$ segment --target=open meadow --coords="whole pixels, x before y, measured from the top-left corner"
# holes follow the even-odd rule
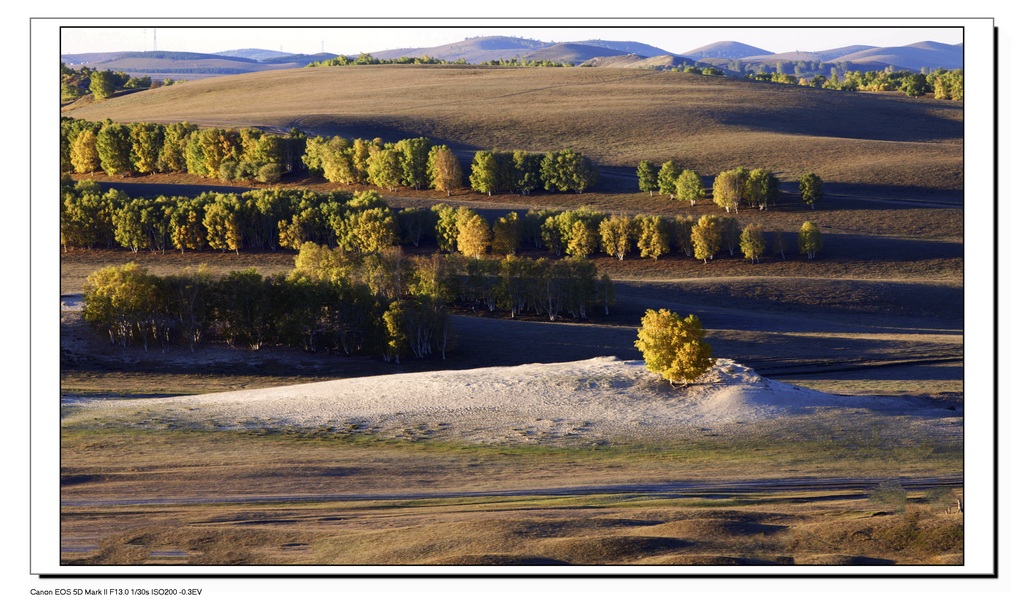
[[[576,150],[595,160],[603,179],[586,194],[485,195],[462,189],[452,194],[404,188],[383,195],[391,208],[465,205],[493,220],[510,210],[591,208],[607,214],[721,214],[709,198],[692,205],[637,191],[636,163],[673,159],[707,177],[740,165],[772,169],[782,182],[783,200],[766,210],[739,207],[739,223],[757,222],[793,241],[804,220],[819,224],[825,245],[818,257],[765,255],[757,265],[726,253],[706,263],[676,252],[655,259],[594,254],[589,258],[615,282],[616,301],[608,313],[555,321],[461,306],[453,311],[458,344],[443,360],[308,353],[297,347],[117,347],[83,321],[81,305],[85,277],[102,267],[134,261],[158,276],[205,264],[216,278],[241,269],[284,274],[296,267],[294,250],[188,253],[75,248],[61,253],[61,557],[67,565],[620,565],[958,565],[963,563],[963,473],[964,247],[963,104],[895,95],[841,92],[688,74],[608,68],[543,69],[460,66],[357,66],[290,70],[204,79],[63,109],[63,115],[94,120],[174,122],[385,139],[425,136],[458,152],[466,167],[475,149]],[[645,369],[634,343],[644,311],[661,308],[700,317],[718,365],[694,384],[676,389]],[[249,187],[180,174],[121,177],[90,176],[131,196],[184,193],[197,188]],[[808,171],[824,179],[825,197],[813,210],[800,202],[795,183]],[[309,176],[285,176],[283,186],[328,191],[337,186]],[[405,253],[428,256],[434,249],[424,246]]]

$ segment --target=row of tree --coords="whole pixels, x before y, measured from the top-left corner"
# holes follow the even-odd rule
[[[558,260],[509,257],[502,259],[476,259],[437,253],[428,257],[406,257],[398,247],[362,255],[307,242],[300,249],[293,272],[263,277],[252,268],[215,279],[204,266],[161,278],[134,263],[104,268],[88,276],[84,289],[84,319],[107,334],[112,344],[126,347],[133,343],[164,346],[183,343],[193,351],[204,342],[219,341],[256,350],[266,345],[296,345],[310,352],[324,351],[341,354],[380,353],[387,361],[408,357],[425,358],[438,353],[443,359],[456,341],[447,310],[451,304],[508,311],[513,318],[530,311],[554,321],[562,316],[583,320],[594,307],[603,307],[606,314],[614,301],[614,286],[606,274],[598,280],[594,263],[574,259]]]
[[[418,226],[422,215],[415,211],[394,213],[376,191],[319,193],[307,190],[257,189],[238,194],[208,192],[192,198],[184,197],[129,198],[123,192],[111,189],[104,193],[94,181],[63,184],[60,217],[61,242],[65,249],[121,246],[133,251],[198,250],[209,248],[222,251],[247,249],[272,250],[281,247],[296,249],[308,241],[344,248],[354,252],[375,252],[393,245],[402,237],[417,243],[425,228]]]
[[[703,215],[698,219],[681,215],[671,218],[654,215],[608,215],[585,208],[564,211],[532,210],[523,216],[514,211],[495,220],[491,227],[475,212],[465,207],[455,208],[442,204],[430,210],[437,216],[436,239],[441,251],[460,253],[468,257],[480,258],[485,254],[514,255],[520,247],[546,249],[557,257],[566,256],[583,260],[599,251],[622,260],[635,250],[641,258],[657,259],[674,251],[706,262],[725,250],[733,257],[739,250],[750,262],[757,262],[768,250],[768,241],[761,224],[752,224],[741,230],[738,220],[732,216]],[[820,230],[815,223],[805,222],[797,234],[800,253],[812,258],[822,249]],[[771,252],[784,258],[789,246],[783,232],[775,232]]]
[[[168,124],[146,123],[118,124],[110,121],[96,122],[77,119],[61,118],[61,171],[88,174],[102,171],[109,175],[150,174],[160,172],[184,172],[205,177],[265,183],[277,182],[284,172],[289,171],[305,146],[305,136],[295,131],[287,137],[270,134],[254,128],[234,129],[209,128],[201,129],[186,122]]]
[[[550,192],[569,192],[583,193],[596,187],[599,177],[597,170],[589,159],[572,148],[540,154],[521,150],[509,151],[478,151],[474,157],[469,178],[470,186],[475,192],[490,194],[504,191],[526,195],[540,188]]]
[[[426,55],[422,55],[417,57],[401,56],[397,58],[377,58],[369,53],[361,53],[351,58],[345,55],[339,55],[333,58],[309,63],[306,67],[328,67],[357,65],[406,64],[427,65],[467,65],[466,59],[462,58],[451,61]]]
[[[747,78],[754,80],[845,91],[900,91],[911,97],[919,97],[931,93],[935,99],[964,100],[964,75],[962,69],[948,70],[941,68],[930,71],[887,70],[862,72],[857,70],[841,72],[833,67],[830,78],[821,73],[809,74],[791,73],[778,69],[774,72],[748,72]]]
[[[356,253],[381,252],[399,243],[418,247],[433,241],[441,251],[478,259],[488,255],[514,255],[525,249],[546,249],[556,256],[586,258],[599,250],[621,260],[632,251],[655,260],[672,250],[707,261],[723,249],[733,255],[742,242],[738,221],[733,216],[682,217],[608,215],[585,208],[564,211],[532,210],[523,215],[513,211],[490,223],[474,210],[442,204],[429,208],[391,209],[376,191],[319,193],[307,190],[259,189],[241,193],[204,193],[194,198],[182,197],[130,198],[114,188],[103,193],[94,181],[63,183],[60,217],[61,242],[65,249],[120,246],[134,251],[197,250],[271,250],[281,247],[297,250],[307,241]],[[785,256],[785,244],[781,235],[777,238],[776,253]]]
[[[388,361],[412,353],[421,359],[437,352],[443,358],[455,341],[445,305],[424,299],[394,299],[373,291],[368,285],[318,278],[298,269],[287,275],[279,274],[264,277],[254,270],[235,271],[216,279],[203,267],[164,277],[151,274],[133,262],[122,266],[106,267],[88,276],[85,286],[83,314],[86,321],[107,333],[112,344],[124,347],[136,342],[148,346],[188,345],[193,351],[201,344],[218,341],[255,350],[268,345],[295,345],[308,351],[344,354],[383,354]],[[367,267],[385,264],[367,261]]]
[[[459,161],[448,147],[443,145],[433,146],[429,139],[423,137],[406,139],[393,143],[387,143],[379,138],[369,140],[358,138],[350,140],[336,136],[328,138],[318,136],[307,139],[302,160],[311,173],[323,176],[329,182],[343,184],[370,184],[394,192],[400,185],[418,189],[429,187],[449,193],[463,185],[463,173]]]
[[[61,97],[61,103],[67,103],[78,99],[91,92],[95,99],[105,99],[110,97],[118,91],[128,91],[146,89],[173,84],[174,80],[154,81],[147,75],[135,77],[121,71],[99,70],[84,66],[78,69],[72,68],[61,62],[60,67]]]
[[[307,168],[333,183],[348,184],[370,184],[394,192],[400,185],[416,189],[429,187],[448,194],[464,186],[464,174],[459,160],[447,145],[432,145],[429,139],[421,137],[386,143],[381,140],[347,139],[335,136],[330,138],[318,137],[308,138],[302,159]],[[472,162],[469,175],[469,185],[472,190],[489,195],[504,191],[528,194],[540,188],[553,192],[573,191],[580,193],[596,187],[598,175],[592,163],[583,155],[571,149],[534,154],[526,151],[477,151]]]
[[[749,170],[742,166],[719,173],[714,179],[712,190],[713,202],[727,211],[737,212],[741,204],[764,210],[778,201],[781,196],[779,179],[771,171],[761,168]],[[692,206],[707,196],[702,177],[693,170],[682,168],[672,160],[665,161],[658,169],[647,159],[638,164],[637,171],[639,191],[649,192],[652,197],[656,192],[681,201],[689,201]],[[801,179],[799,185],[802,200],[813,209],[823,196],[823,182],[815,173],[807,173]]]

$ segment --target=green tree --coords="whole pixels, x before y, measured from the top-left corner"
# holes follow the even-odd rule
[[[444,204],[438,204],[431,208],[431,211],[435,213],[438,219],[436,227],[436,234],[438,246],[441,251],[452,253],[458,251],[458,213],[456,209],[451,206]]]
[[[798,234],[798,241],[801,253],[807,254],[809,260],[816,257],[816,254],[822,250],[822,239],[820,231],[816,223],[809,221],[805,221],[801,227]]]
[[[471,171],[469,179],[471,188],[475,191],[481,193],[485,193],[489,196],[499,187],[499,166],[494,152],[480,150],[475,155],[471,167]]]
[[[160,153],[163,147],[163,125],[148,123],[134,123],[129,126],[131,142],[131,158],[136,172],[143,174],[150,174],[158,171]]]
[[[740,247],[746,259],[751,260],[752,264],[758,262],[759,258],[764,252],[766,248],[766,241],[762,226],[758,224],[753,224],[746,227],[743,231],[740,237]]]
[[[693,207],[697,200],[704,198],[704,189],[702,181],[700,177],[695,171],[687,169],[682,171],[679,175],[675,183],[675,197],[681,201],[689,201]]]
[[[907,96],[914,97],[919,97],[925,94],[927,88],[927,84],[925,75],[919,73],[910,75],[907,78],[903,79],[900,89],[905,92]]]
[[[687,384],[694,381],[710,370],[714,363],[710,345],[704,341],[705,332],[698,318],[691,314],[684,319],[678,314],[665,309],[656,311],[648,309],[642,319],[635,345],[641,353],[648,369],[661,375],[673,386],[678,383]]]
[[[218,128],[207,128],[190,133],[185,148],[186,165],[188,173],[213,178],[221,177],[221,165],[226,162],[237,163],[240,153],[240,145],[238,134]]]
[[[379,299],[390,301],[401,299],[408,292],[408,286],[413,276],[413,266],[405,256],[401,247],[393,246],[377,252],[369,253],[363,257],[361,263],[362,279],[371,292]]]
[[[158,161],[158,169],[163,172],[178,172],[187,170],[187,164],[185,156],[186,147],[191,133],[196,130],[195,126],[185,122],[167,124],[164,129],[162,145]]]
[[[560,151],[547,153],[541,162],[541,180],[546,190],[564,192],[573,191],[580,193],[593,188],[597,185],[598,177],[597,171],[586,157],[572,149],[564,149]]]
[[[658,188],[657,174],[655,171],[654,166],[649,160],[642,160],[637,167],[637,173],[639,186],[639,190],[648,192],[652,198],[654,193]]]
[[[934,78],[933,83],[934,95],[935,99],[945,99],[957,101],[962,101],[964,98],[964,73],[962,69],[958,69],[951,71],[944,71],[940,73]]]
[[[745,197],[748,203],[752,207],[756,206],[761,210],[767,209],[769,205],[773,203],[777,200],[779,191],[778,180],[771,172],[761,168],[758,168],[751,171],[747,180],[745,192]]]
[[[362,180],[355,166],[351,142],[337,136],[328,139],[321,137],[308,138],[302,161],[310,171],[322,173],[325,179],[332,183],[351,184],[358,183]]]
[[[400,300],[393,301],[383,315],[383,323],[385,331],[385,348],[383,354],[385,362],[395,361],[400,364],[400,358],[407,351],[408,336],[406,330],[406,318],[409,314],[409,305]]]
[[[417,190],[426,186],[428,182],[428,161],[431,148],[430,139],[423,137],[401,140],[395,144],[396,151],[400,154],[402,171],[402,183]]]
[[[335,248],[310,242],[306,242],[300,246],[298,253],[295,258],[295,268],[291,273],[290,277],[304,277],[314,282],[326,282],[339,286],[350,282],[355,273],[355,267],[354,258],[348,255],[340,248]]]
[[[393,192],[402,184],[403,174],[402,159],[400,153],[390,146],[373,152],[369,157],[367,169],[367,178],[370,183]]]
[[[543,155],[520,150],[515,150],[513,154],[512,160],[514,168],[515,186],[522,195],[526,196],[541,186],[540,174]]]
[[[98,131],[96,146],[102,169],[110,176],[118,175],[127,176],[132,172],[130,130],[125,126],[113,123],[107,123]]]
[[[661,167],[658,173],[657,181],[659,193],[674,198],[676,191],[676,182],[681,174],[682,170],[673,160],[667,160]]]
[[[89,88],[95,99],[106,99],[114,94],[116,87],[116,80],[113,72],[109,70],[91,72]]]
[[[203,224],[206,230],[208,243],[212,248],[224,251],[233,250],[238,254],[242,244],[241,226],[238,211],[239,206],[237,198],[233,195],[226,195],[218,194],[214,202],[206,206],[204,212]]]
[[[815,204],[822,199],[823,194],[822,185],[822,179],[813,173],[808,173],[803,176],[800,181],[799,186],[801,197],[805,204],[809,205],[813,211]]]

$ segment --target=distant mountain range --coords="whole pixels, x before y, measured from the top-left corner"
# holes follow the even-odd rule
[[[800,62],[799,69],[806,73],[839,67],[843,70],[879,70],[891,66],[896,69],[918,71],[924,68],[963,68],[963,46],[926,41],[900,47],[879,47],[856,45],[818,51],[799,51],[776,53],[735,41],[722,41],[677,54],[636,41],[589,40],[574,42],[549,42],[509,36],[484,36],[433,47],[388,49],[370,53],[377,59],[389,60],[427,56],[448,61],[462,60],[474,64],[500,60],[548,61],[604,67],[639,67],[661,69],[700,65],[713,65],[729,72],[774,71],[782,64],[787,71]],[[306,66],[311,62],[334,58],[338,54],[326,53],[308,55],[249,48],[210,54],[164,51],[74,54],[60,56],[63,62],[74,67],[85,65],[137,75],[186,79]]]

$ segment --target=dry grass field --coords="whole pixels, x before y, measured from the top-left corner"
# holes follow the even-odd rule
[[[898,96],[855,94],[688,74],[628,69],[549,69],[398,65],[276,71],[203,80],[112,99],[99,104],[65,108],[64,115],[93,120],[171,122],[184,120],[203,126],[237,127],[250,126],[286,131],[294,126],[314,135],[379,136],[388,141],[423,135],[458,150],[499,148],[544,151],[572,147],[595,160],[609,177],[617,170],[635,183],[634,168],[643,158],[659,163],[671,158],[707,177],[740,165],[774,169],[785,184],[813,170],[835,191],[869,193],[881,197],[930,197],[963,203],[963,104]]]
[[[432,444],[342,440],[330,435],[67,431],[62,438],[62,560],[69,565],[101,564],[118,565],[470,565],[521,566],[505,573],[543,573],[543,566],[568,565],[954,565],[962,562],[963,514],[948,514],[962,489],[935,477],[956,462],[956,451],[932,460],[933,466],[901,473],[924,481],[891,494],[880,493],[899,462],[917,463],[940,447],[850,450],[837,443],[801,443],[708,441],[675,446],[609,448],[586,450],[528,447],[455,447]],[[797,477],[810,473],[835,482],[820,489],[796,485],[750,491],[714,485],[722,481],[756,481],[778,475]],[[658,489],[657,484],[679,480],[681,472],[697,473],[686,480],[710,486],[691,489]],[[553,495],[539,489],[567,483],[592,489]],[[843,479],[882,472],[879,483]],[[616,488],[640,480],[651,487],[628,492]]]
[[[607,212],[689,214],[719,213],[708,200],[695,207],[636,192],[636,162],[672,159],[707,176],[740,165],[776,170],[788,192],[782,204],[766,212],[740,209],[740,225],[755,221],[787,234],[795,251],[795,232],[806,219],[821,226],[825,249],[813,262],[793,252],[752,265],[735,256],[704,263],[675,254],[658,259],[592,257],[617,283],[617,303],[609,316],[595,315],[588,322],[511,320],[477,311],[458,311],[459,346],[447,360],[403,360],[400,366],[375,359],[312,355],[290,348],[243,350],[214,346],[149,351],[115,348],[86,326],[72,307],[61,312],[61,389],[64,396],[173,396],[397,373],[583,360],[603,355],[636,360],[636,327],[645,309],[663,307],[700,316],[716,357],[731,358],[772,378],[836,394],[906,396],[957,412],[964,402],[964,249],[963,104],[886,95],[856,94],[674,73],[609,68],[539,69],[419,66],[361,66],[335,69],[304,69],[205,79],[63,110],[65,115],[96,120],[172,122],[186,120],[202,126],[247,127],[392,140],[423,135],[468,154],[482,148],[547,150],[572,146],[599,162],[604,180],[597,192],[580,195],[486,196],[464,190],[453,195],[403,190],[386,198],[392,206],[468,205],[494,217],[510,209],[591,207]],[[192,431],[126,429],[100,422],[62,427],[62,560],[68,564],[603,565],[961,565],[964,516],[946,512],[962,492],[962,444],[926,438],[888,439],[882,431],[865,435],[831,419],[787,433],[726,435],[655,446],[533,447],[392,440],[308,430]],[[140,253],[80,250],[61,253],[60,292],[71,305],[92,270],[133,260],[160,275],[204,263],[218,274],[252,266],[264,274],[290,270],[294,252]],[[181,175],[109,180],[140,194],[226,185]],[[813,211],[796,201],[794,181],[811,170],[825,180],[826,200]],[[684,479],[711,486],[758,480],[762,487],[664,491],[656,486]],[[816,480],[818,488],[771,487],[779,478]],[[525,492],[568,485],[594,488],[564,495]],[[287,186],[330,190],[323,181],[296,177]],[[878,482],[905,480],[903,492],[885,494]],[[649,485],[638,492],[613,488],[626,482]]]

